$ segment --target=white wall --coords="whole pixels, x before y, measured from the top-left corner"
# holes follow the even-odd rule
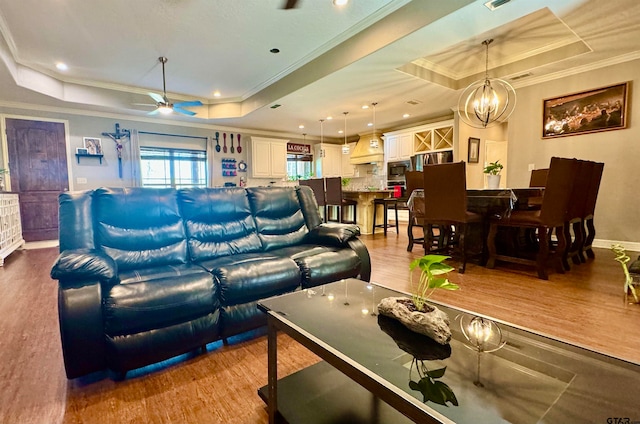
[[[595,213],[596,239],[627,242],[640,242],[640,227],[638,218],[640,211],[640,196],[636,195],[640,180],[640,92],[633,88],[640,80],[640,60],[629,62],[579,74],[523,88],[517,90],[517,106],[509,122],[508,132],[509,148],[509,163],[508,178],[510,187],[528,186],[529,177],[528,164],[534,163],[536,168],[548,167],[551,156],[570,157],[604,162],[605,166]],[[542,139],[542,102],[546,99],[618,83],[631,80],[628,104],[627,129],[548,139]]]

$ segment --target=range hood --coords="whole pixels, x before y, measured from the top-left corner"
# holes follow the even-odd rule
[[[380,133],[377,132],[374,134],[370,132],[368,133],[360,136],[360,137],[354,148],[350,158],[350,163],[353,165],[376,163],[382,163],[384,160],[384,145],[383,141],[380,137]],[[379,140],[377,149],[370,146],[370,141],[374,135]]]

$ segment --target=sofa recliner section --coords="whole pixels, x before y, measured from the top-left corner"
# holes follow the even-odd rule
[[[65,368],[70,379],[108,368],[122,372],[160,361],[266,324],[266,318],[255,305],[264,298],[349,277],[358,277],[369,281],[370,261],[366,246],[357,238],[359,231],[355,225],[322,224],[314,195],[308,187],[183,189],[109,188],[60,195],[60,254],[51,271],[52,278],[59,280],[59,318]]]

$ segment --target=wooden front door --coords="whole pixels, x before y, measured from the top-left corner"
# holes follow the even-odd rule
[[[59,122],[47,122],[7,118],[6,123],[7,142],[11,183],[11,191],[19,193],[23,236],[25,241],[54,240],[58,238],[58,195],[69,188],[64,124]]]

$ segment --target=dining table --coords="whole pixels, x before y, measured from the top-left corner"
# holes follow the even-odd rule
[[[544,192],[544,188],[540,187],[530,188],[521,188],[477,189],[467,189],[467,210],[483,216],[483,224],[480,228],[470,229],[467,240],[468,246],[480,246],[482,251],[468,252],[472,255],[477,254],[481,259],[481,265],[486,264],[487,254],[486,237],[491,219],[501,219],[508,218],[513,210],[526,210],[539,209]],[[424,195],[424,189],[416,189],[411,193],[407,203],[410,213],[421,215],[425,212]]]

